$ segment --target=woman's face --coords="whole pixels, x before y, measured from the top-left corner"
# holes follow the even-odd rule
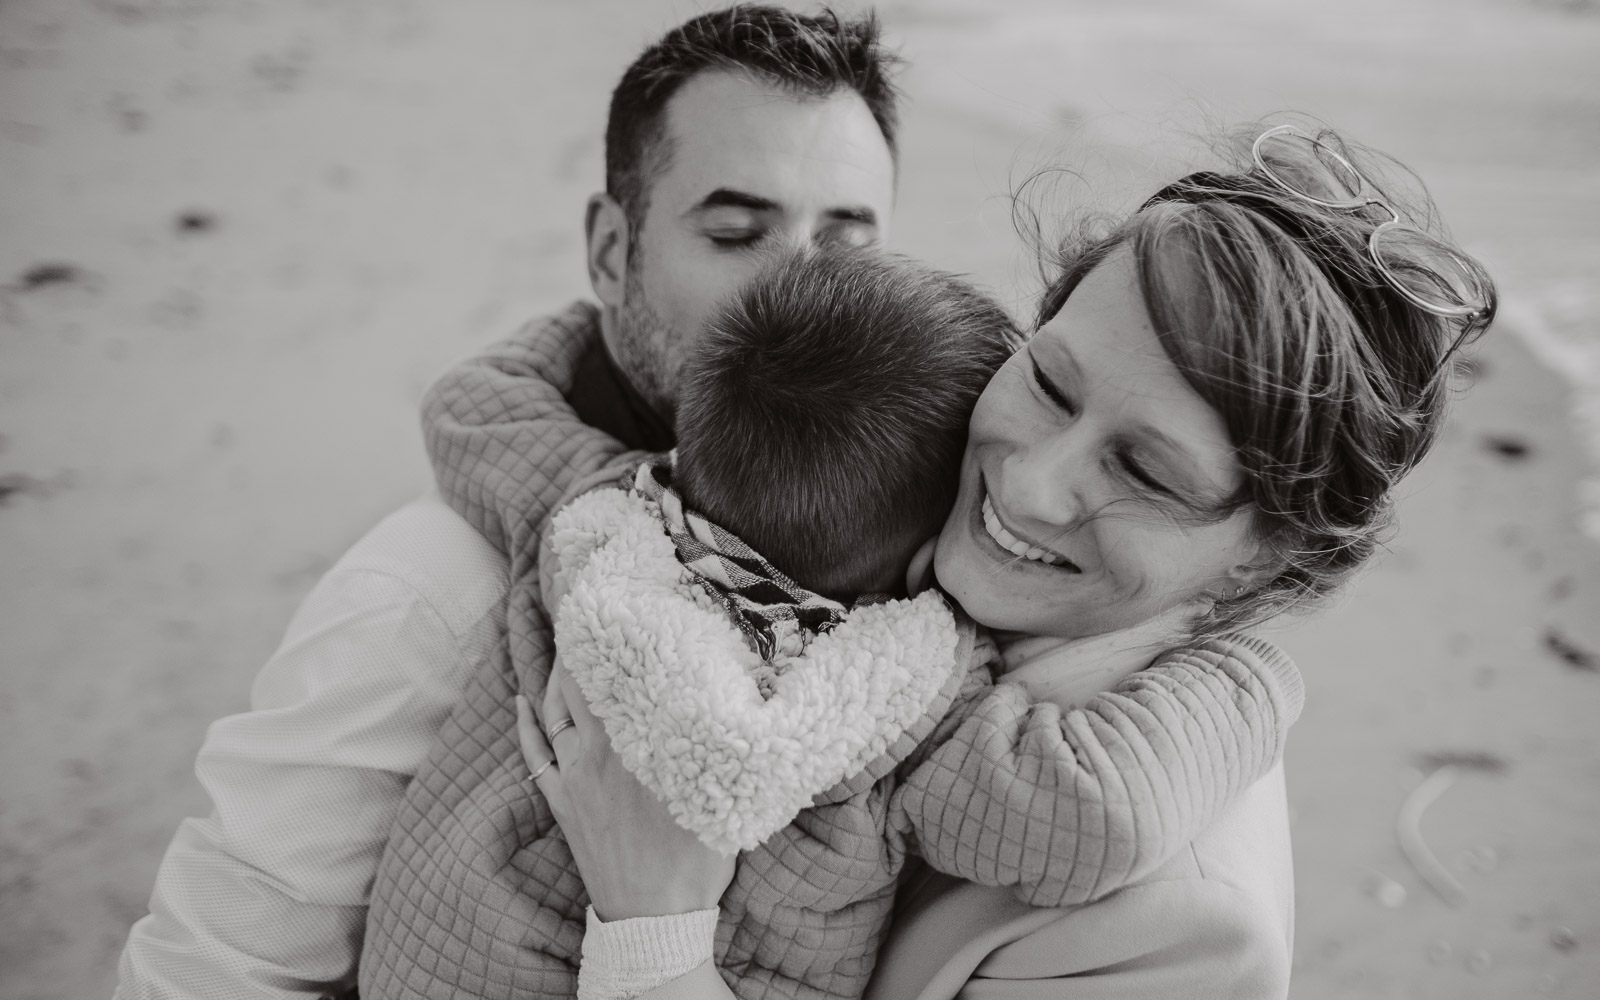
[[[1220,415],[1189,386],[1160,345],[1143,304],[1133,258],[1126,251],[1108,258],[1082,281],[1056,316],[998,372],[981,397],[972,416],[958,499],[938,541],[935,565],[938,581],[974,619],[995,629],[1079,638],[1130,626],[1190,601],[1224,595],[1249,578],[1260,549],[1245,511],[1219,521],[1210,513],[1240,485],[1242,473]]]

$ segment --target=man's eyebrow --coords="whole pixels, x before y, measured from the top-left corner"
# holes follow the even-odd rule
[[[731,207],[760,212],[779,210],[781,206],[776,201],[743,191],[724,187],[713,190],[690,209],[690,214],[721,207]],[[878,225],[877,213],[868,206],[846,206],[828,209],[824,214],[834,220],[858,223],[871,226]]]
[[[776,202],[750,193],[728,188],[718,188],[710,193],[692,208],[691,213],[718,207],[728,207],[743,208],[755,211],[771,211],[780,207]]]

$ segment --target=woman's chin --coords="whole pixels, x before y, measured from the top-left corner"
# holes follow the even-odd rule
[[[953,532],[948,528],[941,537],[935,553],[934,572],[941,589],[973,620],[989,628],[1006,629],[1019,629],[1027,626],[1014,620],[1023,603],[1018,600],[1019,595],[1008,593],[1005,586],[1007,571],[976,548],[971,537],[963,532]]]

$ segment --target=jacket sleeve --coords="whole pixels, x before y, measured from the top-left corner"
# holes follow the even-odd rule
[[[894,798],[892,820],[919,854],[936,869],[980,884],[1015,887],[1019,898],[1032,905],[1056,907],[1095,900],[1147,874],[1187,844],[1236,796],[1274,765],[1303,698],[1297,673],[1284,655],[1269,645],[1219,641],[1167,653],[1113,690],[1068,713],[1049,703],[1032,703],[1020,686],[1002,683],[981,699],[952,735],[907,776]]]
[[[390,549],[448,548],[434,567],[452,586],[448,596],[427,595],[370,557],[364,565],[337,567],[321,580],[294,616],[283,643],[256,678],[249,710],[212,724],[197,758],[196,771],[213,804],[209,816],[183,820],[160,865],[147,914],[132,927],[120,963],[117,996],[123,1000],[236,1000],[319,996],[351,977],[357,965],[370,887],[406,786],[495,632],[492,607],[502,590],[502,566],[483,540],[437,503],[433,522],[388,521],[362,544],[387,541]],[[454,523],[430,541],[421,535],[441,520]]]
[[[526,554],[531,564],[545,520],[579,483],[613,468],[618,474],[644,457],[604,432],[584,424],[565,397],[573,389],[578,366],[598,335],[591,318],[577,306],[561,315],[529,324],[511,338],[449,371],[424,395],[422,420],[424,440],[440,493],[449,505],[501,551]],[[530,568],[513,566],[514,577],[523,578]]]
[[[935,723],[928,737],[921,741],[896,769],[899,782],[913,774],[933,757],[939,749],[951,740],[967,720],[975,715],[995,688],[994,671],[998,663],[998,651],[985,632],[978,630],[958,689],[948,710]]]

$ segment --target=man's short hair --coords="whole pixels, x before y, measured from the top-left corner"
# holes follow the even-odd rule
[[[997,303],[962,279],[880,249],[834,246],[779,251],[713,320],[686,360],[681,376],[676,481],[688,505],[735,534],[802,586],[840,600],[883,588],[886,577],[902,574],[919,545],[939,531],[955,500],[971,411],[988,381],[1021,343],[1013,322]]]
[[[739,71],[797,94],[822,98],[847,88],[857,93],[869,108],[892,154],[896,153],[897,92],[889,77],[900,60],[880,44],[880,26],[873,12],[847,19],[828,9],[809,17],[769,5],[741,4],[695,17],[672,30],[637,58],[612,93],[605,138],[606,191],[623,206],[631,225],[640,226],[647,210],[649,185],[670,156],[665,128],[665,107],[673,95],[692,77],[704,71]]]

